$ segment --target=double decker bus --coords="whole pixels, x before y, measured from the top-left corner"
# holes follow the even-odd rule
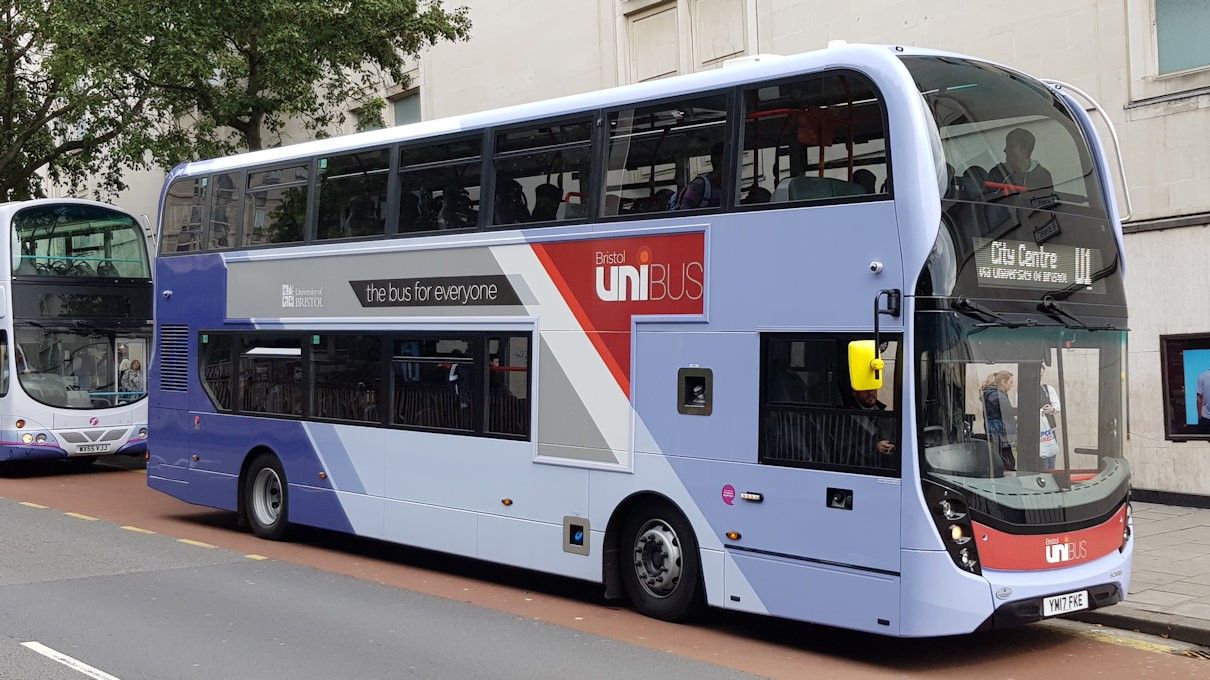
[[[183,165],[171,172],[164,190],[158,275],[156,361],[151,373],[150,486],[187,502],[236,511],[259,537],[280,539],[291,524],[314,526],[597,582],[650,616],[680,621],[708,605],[899,636],[951,635],[1111,605],[1126,595],[1130,573],[1129,469],[1123,455],[1126,314],[1120,225],[1101,144],[1086,111],[1063,89],[978,59],[912,48],[844,45],[796,56],[756,58],[718,70],[492,111]]]
[[[9,250],[0,292],[0,428],[0,461],[61,458],[85,465],[109,454],[144,455],[147,441],[146,383],[152,327],[152,285],[145,231],[138,218],[112,205],[76,199],[43,199],[0,204],[0,226],[10,235],[0,246]]]

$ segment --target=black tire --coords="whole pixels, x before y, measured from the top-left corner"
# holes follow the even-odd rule
[[[289,527],[288,512],[288,490],[286,477],[280,461],[272,453],[261,453],[254,459],[248,469],[243,486],[243,500],[244,514],[253,533],[260,538],[271,540],[280,540],[284,538]]]
[[[699,546],[691,526],[681,513],[665,502],[647,501],[634,508],[623,523],[619,546],[619,561],[622,582],[632,604],[640,613],[659,619],[676,622],[689,620],[701,613],[705,605],[701,572]]]

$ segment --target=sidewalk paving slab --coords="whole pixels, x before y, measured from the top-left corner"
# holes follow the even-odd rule
[[[1131,586],[1126,600],[1106,608],[1076,613],[1067,618],[1118,628],[1128,629],[1210,647],[1210,509],[1189,508],[1136,502],[1132,504],[1135,546]]]

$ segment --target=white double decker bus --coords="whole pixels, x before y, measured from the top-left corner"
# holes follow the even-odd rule
[[[142,455],[146,451],[147,433],[146,379],[151,321],[151,278],[144,230],[136,216],[104,203],[69,199],[44,199],[0,205],[0,224],[10,236],[0,241],[8,260],[0,285],[0,461],[27,459],[65,458],[87,464],[106,454]]]

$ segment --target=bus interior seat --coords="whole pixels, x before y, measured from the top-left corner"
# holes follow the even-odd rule
[[[829,177],[801,176],[788,179],[788,199],[794,201],[849,196],[866,195],[865,189],[856,183]]]
[[[98,264],[96,272],[98,276],[107,277],[117,277],[120,275],[117,268],[111,260],[107,259]]]
[[[558,207],[556,213],[556,219],[560,220],[579,219],[587,216],[587,205],[580,203],[561,202]]]
[[[772,203],[837,197],[866,195],[865,189],[858,184],[835,178],[811,176],[799,176],[784,180],[777,185],[770,201]]]

